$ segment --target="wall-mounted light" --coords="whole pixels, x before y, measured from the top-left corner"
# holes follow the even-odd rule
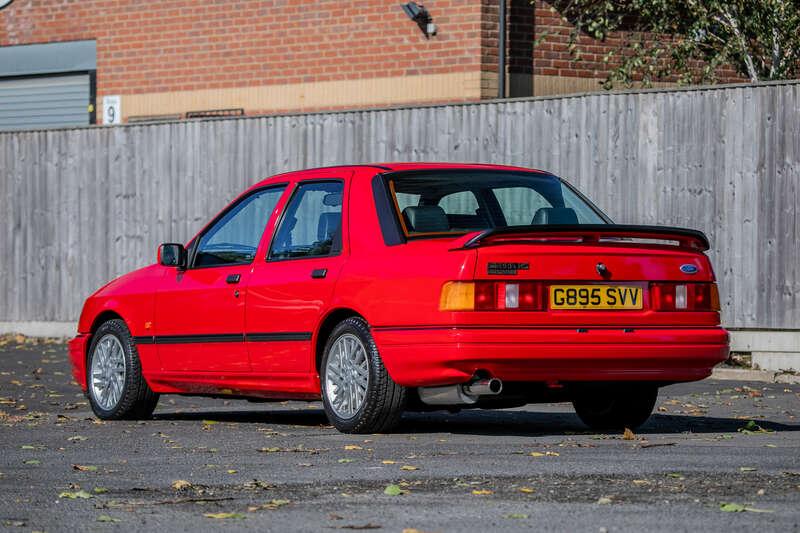
[[[437,33],[437,26],[432,22],[432,18],[426,8],[422,5],[412,1],[401,5],[402,9],[410,19],[416,23],[427,38]]]

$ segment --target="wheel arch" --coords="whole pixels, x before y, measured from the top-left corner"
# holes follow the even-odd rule
[[[324,349],[328,338],[337,324],[348,318],[357,317],[364,319],[363,315],[351,308],[341,307],[330,311],[321,322],[316,332],[314,345],[315,367],[316,371],[319,372],[322,360]]]
[[[124,321],[123,317],[117,312],[113,310],[105,309],[95,316],[91,324],[89,331],[89,337],[85,345],[84,354],[84,360],[86,365],[88,366],[88,357],[94,335],[102,324],[110,320],[119,319]]]
[[[110,320],[117,319],[124,320],[122,316],[118,312],[111,310],[106,309],[99,313],[94,319],[91,325],[90,329],[90,333],[93,335],[102,324]]]

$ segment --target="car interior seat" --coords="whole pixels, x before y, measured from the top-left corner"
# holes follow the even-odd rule
[[[403,211],[403,216],[407,226],[410,231],[422,233],[437,232],[446,232],[450,231],[450,225],[445,211],[439,205],[423,205],[419,206],[412,206],[406,207]]]
[[[531,225],[545,225],[560,224],[564,225],[571,224],[578,224],[579,222],[576,212],[570,208],[561,208],[552,207],[548,208],[541,208],[537,210],[532,220]]]

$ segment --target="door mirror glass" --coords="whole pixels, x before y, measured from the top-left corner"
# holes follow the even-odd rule
[[[182,269],[186,267],[187,259],[187,254],[186,250],[182,244],[174,243],[164,243],[159,246],[158,253],[158,263],[163,266],[177,267]]]

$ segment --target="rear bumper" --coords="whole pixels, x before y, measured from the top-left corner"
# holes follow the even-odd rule
[[[68,342],[68,348],[69,356],[71,363],[73,376],[75,380],[80,386],[85,393],[87,389],[86,376],[86,348],[91,336],[88,334],[79,334]]]
[[[462,383],[469,380],[479,369],[505,381],[647,381],[670,382],[695,381],[709,376],[713,367],[727,358],[729,349],[728,333],[721,327],[687,328],[600,328],[576,329],[453,327],[449,328],[373,328],[373,335],[387,369],[394,381],[403,386],[430,386]]]

